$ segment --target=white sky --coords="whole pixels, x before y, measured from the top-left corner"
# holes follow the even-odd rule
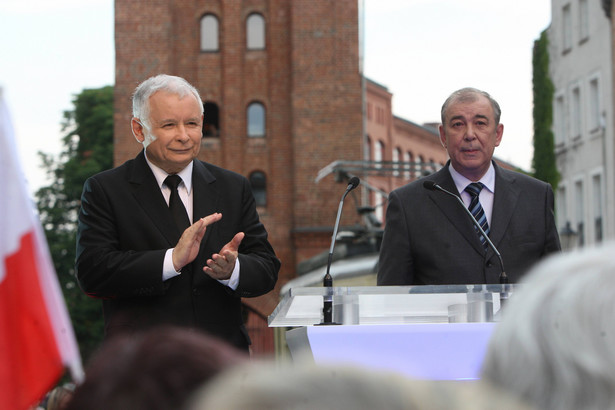
[[[0,0],[0,84],[12,115],[18,146],[22,155],[22,164],[32,192],[46,183],[36,152],[58,153],[61,147],[63,111],[71,110],[73,97],[86,88],[97,88],[114,83],[114,41],[113,0]]]
[[[440,105],[452,91],[467,86],[479,87],[492,94],[500,102],[505,129],[502,145],[496,149],[496,156],[529,170],[532,156],[532,44],[550,22],[550,0],[364,0],[365,16],[365,73],[367,77],[387,87],[393,95],[393,110],[395,115],[420,124],[439,121]],[[1,0],[0,5],[0,83],[11,112],[26,175],[33,191],[46,182],[36,152],[58,153],[61,145],[63,111],[72,109],[72,98],[85,88],[95,88],[114,84],[114,27],[113,0]]]
[[[551,0],[365,0],[365,73],[367,77],[387,87],[393,95],[393,111],[395,115],[416,123],[439,122],[441,105],[451,92],[467,86],[475,87],[488,92],[499,102],[502,110],[501,122],[505,125],[502,143],[495,151],[495,156],[530,171],[533,153],[532,88],[532,55],[533,43],[550,24]]]

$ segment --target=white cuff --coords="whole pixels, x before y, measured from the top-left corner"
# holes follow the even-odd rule
[[[173,277],[177,276],[182,273],[175,271],[173,264],[172,258],[172,254],[174,247],[166,251],[163,265],[162,280],[165,281]]]
[[[236,261],[234,269],[230,278],[225,280],[218,280],[220,283],[234,290],[236,290],[238,286],[239,282],[240,270],[240,265],[239,258],[237,258]]]

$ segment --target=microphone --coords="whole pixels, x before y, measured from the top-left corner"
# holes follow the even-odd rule
[[[360,184],[360,179],[355,176],[350,179],[347,187],[341,199],[339,204],[330,247],[325,275],[323,279],[323,286],[326,288],[332,288],[333,283],[330,273],[330,268],[332,263],[334,247],[340,222],[344,200],[348,194]],[[323,316],[323,325],[330,324],[335,324],[332,319],[333,313],[333,296],[330,289],[324,297]]]
[[[463,202],[463,200],[457,195],[441,187],[441,186],[430,180],[425,180],[422,186],[428,190],[435,191],[440,191],[449,195],[453,197],[457,200],[468,215],[471,219],[475,227],[477,227],[480,232],[486,240],[489,246],[494,252],[497,256],[499,260],[501,271],[499,278],[500,284],[508,284],[508,278],[505,272],[502,256],[488,236],[486,234],[478,222]]]

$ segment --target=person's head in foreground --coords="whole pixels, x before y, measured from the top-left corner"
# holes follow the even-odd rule
[[[404,376],[396,373],[341,364],[324,366],[305,363],[253,363],[238,366],[222,374],[197,392],[187,403],[186,410],[209,410],[214,409],[237,410],[347,410],[455,410],[477,410],[494,408],[496,403],[499,410],[518,410],[529,409],[500,391],[478,383],[459,383],[408,379]]]
[[[67,410],[89,409],[140,410],[173,410],[181,408],[186,398],[220,372],[247,359],[245,354],[222,341],[199,332],[178,327],[164,326],[140,333],[120,335],[105,342],[101,348],[88,363],[85,382],[77,387],[68,405]]]
[[[615,245],[609,245],[551,257],[530,271],[523,282],[522,289],[516,292],[503,309],[503,319],[494,331],[483,365],[482,378],[497,387],[513,394],[539,409],[600,409],[615,408],[615,257]]]

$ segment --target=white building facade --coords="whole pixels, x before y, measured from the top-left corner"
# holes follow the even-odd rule
[[[561,178],[556,194],[556,218],[560,231],[568,224],[577,234],[577,246],[589,245],[615,238],[615,155],[613,125],[613,88],[612,35],[610,19],[604,9],[600,0],[552,0],[552,21],[548,30],[551,79],[555,88],[553,103],[553,128],[557,166]]]

